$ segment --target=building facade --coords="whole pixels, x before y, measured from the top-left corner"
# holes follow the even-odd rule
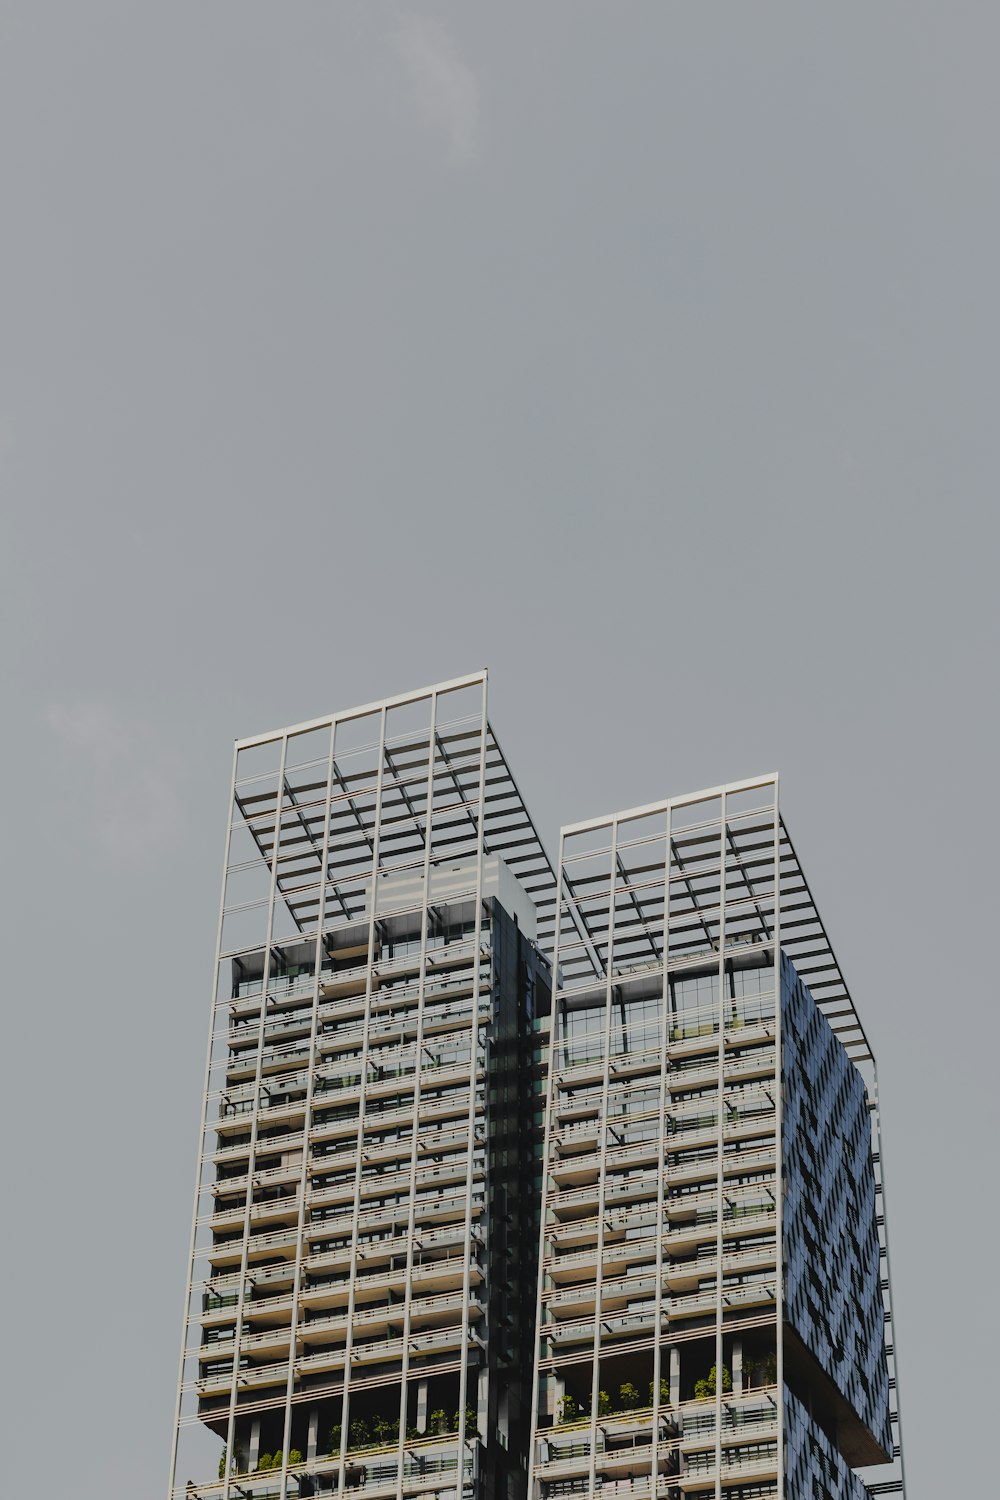
[[[565,828],[554,873],[488,719],[485,672],[236,745],[170,1490],[171,1500],[273,1500],[365,1489],[367,1495],[465,1500],[553,1500],[566,1495],[752,1500],[903,1493],[873,1061],[779,813],[777,778],[748,782]]]

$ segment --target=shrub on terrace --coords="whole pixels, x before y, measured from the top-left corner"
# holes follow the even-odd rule
[[[699,1400],[713,1398],[717,1395],[717,1366],[713,1364],[707,1378],[699,1379],[695,1384],[695,1398]],[[732,1378],[729,1369],[723,1364],[722,1369],[722,1392],[732,1392]]]

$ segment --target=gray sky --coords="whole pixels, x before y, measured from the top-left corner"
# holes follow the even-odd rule
[[[489,665],[492,718],[538,823],[553,844],[559,823],[778,768],[787,820],[880,1060],[910,1500],[984,1492],[992,1457],[996,1250],[996,823],[998,180],[1000,10],[988,5],[431,4],[7,1],[0,19],[0,474],[8,678],[7,982],[4,1483],[11,1494],[35,1492],[57,1453],[72,1463],[74,1500],[165,1494],[232,739]]]

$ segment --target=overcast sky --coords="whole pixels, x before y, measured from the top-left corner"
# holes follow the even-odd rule
[[[996,964],[998,176],[1000,8],[982,4],[473,3],[405,6],[293,0],[7,0],[0,12],[0,472],[8,713],[6,945],[3,1488],[27,1496],[71,1473],[73,1500],[162,1500],[166,1486],[232,739],[489,666],[492,719],[538,824],[553,845],[561,823],[777,768],[785,816],[880,1060],[909,1500],[985,1494],[995,1467],[998,1026]]]

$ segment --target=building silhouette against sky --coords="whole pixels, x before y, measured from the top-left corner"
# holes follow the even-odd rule
[[[170,1497],[264,1500],[365,1490],[367,1496],[555,1500],[561,1496],[834,1499],[903,1493],[873,1058],[778,810],[778,778],[769,776],[566,827],[554,871],[487,718],[486,672],[236,745]]]

